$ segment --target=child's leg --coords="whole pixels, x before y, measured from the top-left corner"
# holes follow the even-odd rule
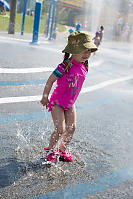
[[[65,120],[64,111],[61,107],[56,105],[56,106],[53,107],[51,112],[54,124],[54,126],[55,128],[53,133],[50,138],[50,141],[48,149],[54,149],[54,148],[56,145],[59,139],[62,135],[64,131],[65,127]]]
[[[60,146],[60,150],[63,151],[65,151],[67,147],[71,141],[72,138],[75,130],[76,128],[76,112],[75,105],[74,107],[66,111],[65,112],[65,122],[66,126],[65,131],[62,136],[62,142]]]

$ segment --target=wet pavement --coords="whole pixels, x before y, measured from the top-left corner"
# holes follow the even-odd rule
[[[133,50],[131,45],[124,43],[117,44],[112,42],[104,41],[96,55],[91,57],[90,64],[90,70],[86,79],[84,86],[76,104],[77,110],[77,128],[69,149],[75,157],[74,163],[67,163],[59,162],[55,165],[47,165],[44,158],[43,147],[47,146],[53,127],[51,116],[41,105],[39,102],[43,91],[44,85],[53,68],[62,61],[63,56],[61,52],[65,44],[58,41],[49,41],[42,37],[40,40],[40,46],[33,46],[29,44],[31,37],[19,38],[12,38],[8,37],[2,33],[0,36],[0,74],[0,91],[1,95],[0,102],[0,174],[0,198],[5,199],[32,198],[37,197],[38,199],[43,198],[67,199],[90,198],[124,198],[133,198],[133,187],[132,183],[133,175],[133,159],[132,155],[133,145],[133,128],[132,117],[133,113],[132,109],[133,103],[133,67],[132,60]],[[38,67],[41,72],[35,72]],[[20,71],[25,68],[24,72]],[[63,41],[66,40],[65,35]]]

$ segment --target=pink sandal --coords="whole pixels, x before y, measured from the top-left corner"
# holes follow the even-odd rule
[[[56,163],[57,159],[57,157],[54,152],[53,150],[49,150],[48,148],[44,148],[44,150],[46,153],[46,160],[48,161],[52,161],[50,162]]]
[[[72,155],[70,154],[71,153],[66,151],[62,152],[59,150],[60,157],[59,158],[60,161],[72,162],[74,159]]]

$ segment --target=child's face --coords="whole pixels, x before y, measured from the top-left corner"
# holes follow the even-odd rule
[[[79,63],[83,63],[87,60],[88,60],[91,54],[91,51],[90,50],[86,50],[81,53],[79,54],[73,54],[72,57],[75,61]]]

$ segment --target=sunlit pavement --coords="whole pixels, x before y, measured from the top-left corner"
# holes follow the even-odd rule
[[[3,198],[47,198],[63,199],[108,198],[114,199],[115,198],[133,198],[133,159],[132,155],[133,147],[133,137],[132,132],[133,126],[132,119],[133,91],[132,93],[133,79],[133,71],[132,58],[133,52],[132,45],[124,43],[108,42],[104,40],[95,56],[93,55],[90,61],[90,70],[81,93],[76,104],[77,110],[77,128],[69,150],[75,155],[75,161],[72,163],[64,163],[60,162],[53,166],[49,167],[45,165],[39,166],[40,157],[44,157],[43,149],[48,143],[49,137],[53,129],[53,126],[50,114],[42,108],[39,102],[41,97],[44,85],[49,75],[58,63],[62,61],[63,56],[61,52],[65,44],[57,41],[49,41],[45,38],[40,38],[40,46],[33,46],[29,43],[31,38],[23,37],[23,39],[18,38],[11,38],[4,33],[0,38],[0,74],[0,91],[1,95],[0,102],[0,133],[1,139],[0,144],[1,148],[0,159],[0,197]],[[63,41],[67,40],[64,35]]]

